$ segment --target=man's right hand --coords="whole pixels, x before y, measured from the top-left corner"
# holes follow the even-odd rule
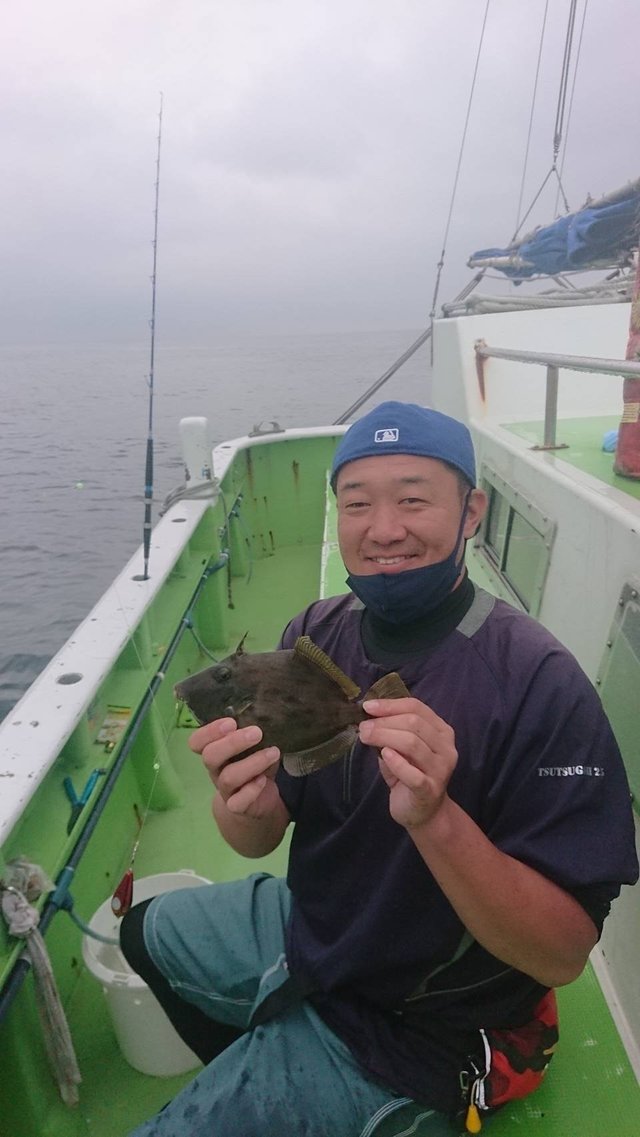
[[[274,781],[280,759],[280,752],[275,746],[241,757],[244,753],[262,739],[262,730],[256,725],[239,728],[233,718],[222,718],[202,726],[190,736],[189,745],[194,752],[202,756],[203,763],[227,810],[232,814],[258,820],[268,817],[279,811],[282,806],[280,795]]]

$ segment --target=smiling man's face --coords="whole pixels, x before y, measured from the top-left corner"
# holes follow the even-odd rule
[[[368,457],[349,462],[339,472],[337,483],[338,533],[341,554],[347,570],[354,575],[389,574],[421,567],[444,560],[452,552],[459,530],[464,501],[458,478],[452,470],[437,459],[400,454]],[[462,537],[472,536],[483,517],[486,507],[486,494],[475,488],[469,498]]]

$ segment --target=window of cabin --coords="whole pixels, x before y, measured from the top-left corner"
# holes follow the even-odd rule
[[[482,485],[488,495],[489,503],[487,514],[475,543],[476,549],[485,562],[485,568],[495,580],[497,592],[534,616],[539,611],[555,527],[521,491],[515,490],[488,468],[482,470]]]
[[[638,696],[640,689],[640,580],[632,578],[624,585],[617,604],[596,680],[605,710],[612,726],[623,757],[631,789],[634,808],[640,818],[640,748],[638,741],[640,734],[640,710]]]

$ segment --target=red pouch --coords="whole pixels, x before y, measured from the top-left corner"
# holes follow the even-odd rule
[[[480,1029],[484,1049],[484,1070],[473,1061],[469,1073],[465,1123],[468,1133],[479,1133],[481,1126],[481,1113],[493,1110],[511,1100],[526,1096],[540,1085],[558,1042],[558,1019],[555,992],[550,990],[535,1008],[533,1020],[520,1027],[511,1029]]]

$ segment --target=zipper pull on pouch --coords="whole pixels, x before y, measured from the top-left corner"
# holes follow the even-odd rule
[[[473,1134],[477,1134],[481,1131],[482,1123],[479,1110],[476,1104],[478,1087],[479,1083],[476,1081],[473,1085],[471,1091],[470,1100],[465,1119],[465,1127],[468,1133]]]

